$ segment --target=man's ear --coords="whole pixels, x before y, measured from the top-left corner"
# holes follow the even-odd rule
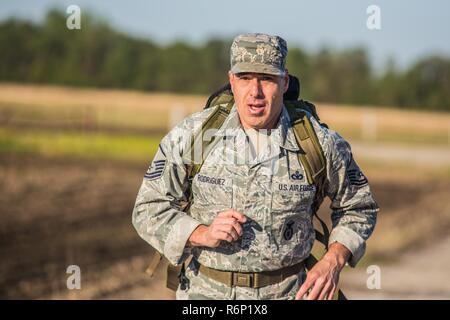
[[[283,93],[286,93],[289,87],[289,74],[287,68],[286,70],[283,81],[284,83],[284,88]]]
[[[228,73],[229,78],[229,82],[231,87],[232,92],[234,93],[233,89],[234,83],[234,75],[230,70]]]

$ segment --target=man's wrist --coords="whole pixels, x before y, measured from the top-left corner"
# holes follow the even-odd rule
[[[191,234],[191,235],[188,240],[187,245],[192,247],[193,246],[205,246],[205,236],[204,238],[205,232],[206,232],[208,227],[206,225],[202,224],[201,223]]]
[[[350,258],[351,256],[351,251],[346,247],[340,243],[336,242],[330,245],[327,252],[324,256],[323,259],[328,261],[331,262],[336,265],[341,269],[342,269]]]

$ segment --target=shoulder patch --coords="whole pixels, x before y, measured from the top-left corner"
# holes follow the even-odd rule
[[[349,180],[351,185],[353,185],[361,187],[367,184],[368,182],[367,178],[364,175],[360,170],[354,169],[352,170],[348,170],[347,173]]]
[[[347,164],[346,174],[351,185],[358,187],[362,187],[368,184],[368,180],[367,179],[359,167],[354,160],[352,152],[350,152]]]
[[[163,175],[166,165],[167,161],[165,160],[155,160],[149,168],[144,176],[147,180],[154,180],[159,178]]]

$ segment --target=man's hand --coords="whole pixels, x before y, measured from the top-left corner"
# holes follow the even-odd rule
[[[209,226],[203,225],[198,226],[192,233],[188,241],[188,245],[193,246],[204,246],[213,248],[218,247],[222,240],[230,242],[235,241],[242,235],[243,231],[241,224],[246,222],[247,218],[242,214],[232,209],[219,213]]]
[[[296,299],[302,299],[305,294],[311,289],[307,297],[308,300],[322,300],[326,299],[330,300],[332,299],[337,287],[339,279],[339,275],[345,264],[350,257],[351,253],[345,246],[336,242],[329,246],[329,249],[322,259],[316,263],[316,264],[308,273],[305,281],[300,288],[296,296]]]

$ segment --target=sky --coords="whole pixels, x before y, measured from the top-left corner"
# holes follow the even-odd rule
[[[89,0],[0,0],[0,21],[13,16],[37,22],[41,21],[50,8],[58,8],[65,10],[70,5],[78,5],[82,11],[89,11],[102,18],[119,30],[139,37],[148,38],[163,44],[178,40],[199,44],[214,36],[232,39],[237,34],[245,32],[260,32],[280,35],[288,42],[288,46],[298,46],[312,52],[324,47],[343,49],[348,47],[361,46],[366,48],[372,61],[376,67],[384,66],[388,58],[393,57],[398,65],[403,68],[431,53],[450,57],[450,0],[371,0],[314,1],[292,0],[229,0],[225,1],[203,0]],[[376,5],[380,8],[381,30],[368,30],[366,23],[369,15],[366,11],[369,5]]]

